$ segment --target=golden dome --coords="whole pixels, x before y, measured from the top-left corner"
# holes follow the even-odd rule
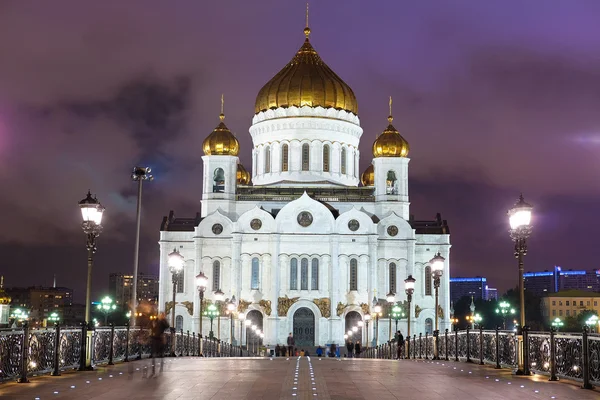
[[[310,29],[307,25],[304,31],[306,38],[304,43],[289,63],[267,83],[262,87],[257,96],[255,104],[255,113],[281,107],[285,108],[293,106],[300,107],[304,106],[330,108],[347,111],[357,115],[358,111],[357,101],[353,91],[342,79],[325,64],[309,42]]]
[[[237,183],[240,185],[249,185],[251,180],[250,173],[245,169],[241,163],[237,163],[237,172],[236,176],[237,178]]]
[[[207,138],[203,141],[203,150],[205,155],[226,155],[237,156],[239,152],[239,143],[236,138],[224,123],[223,102],[223,96],[222,99],[221,113],[219,117],[221,122],[219,124]]]
[[[391,107],[392,101],[390,96],[390,113],[388,120],[389,124],[382,134],[376,139],[373,145],[373,155],[375,158],[382,157],[407,157],[409,150],[409,144],[400,134],[392,124],[393,118],[391,114]]]
[[[362,185],[366,187],[373,186],[374,186],[375,180],[374,171],[374,167],[372,163],[366,170],[362,173],[361,178]]]

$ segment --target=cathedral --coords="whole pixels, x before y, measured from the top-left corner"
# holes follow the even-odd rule
[[[208,279],[203,302],[203,311],[213,304],[221,316],[214,319],[214,335],[228,342],[248,344],[257,337],[242,319],[250,320],[263,334],[264,345],[285,344],[289,333],[294,334],[296,346],[313,346],[344,342],[344,334],[351,333],[351,339],[371,344],[386,342],[396,329],[407,335],[410,313],[410,334],[433,333],[437,315],[440,331],[450,327],[449,317],[449,227],[439,214],[432,220],[415,220],[411,214],[408,190],[409,144],[394,126],[391,107],[387,125],[372,144],[372,161],[364,172],[359,171],[359,143],[363,132],[358,114],[358,102],[353,91],[321,58],[310,42],[310,30],[307,23],[304,42],[288,64],[260,89],[257,95],[251,127],[252,149],[241,149],[235,135],[227,128],[223,111],[216,127],[203,142],[203,186],[200,212],[193,218],[177,218],[172,210],[162,221],[160,236],[160,312],[175,313],[175,328],[198,333],[200,328],[200,299],[195,277],[202,272]],[[439,289],[439,307],[435,310],[435,291],[431,261],[438,252],[445,259]],[[173,278],[169,265],[169,254],[175,251],[183,256],[183,270]],[[416,280],[410,308],[405,293],[405,280],[410,275]],[[251,150],[252,166],[247,169],[240,163],[239,152]],[[206,314],[202,321],[202,335],[208,335],[212,323]],[[403,312],[393,320],[390,309],[395,306]],[[382,308],[378,314],[374,309],[377,304]]]

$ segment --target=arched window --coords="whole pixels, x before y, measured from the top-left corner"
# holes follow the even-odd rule
[[[179,315],[177,315],[175,319],[175,328],[177,331],[181,331],[183,328],[183,316]]]
[[[265,157],[264,162],[264,172],[266,173],[270,173],[271,161],[270,147],[268,145],[265,149],[264,153]]]
[[[290,262],[290,290],[297,290],[298,267],[298,261],[296,258],[292,258]]]
[[[329,145],[325,144],[323,148],[323,171],[325,172],[329,172],[330,170],[330,149]]]
[[[308,260],[307,258],[303,258],[302,260],[301,258],[301,290],[308,290]]]
[[[184,293],[184,269],[177,274],[176,281],[176,293]]]
[[[287,144],[284,144],[283,143],[281,152],[282,150],[281,161],[282,159],[281,170],[284,171],[288,171],[288,170],[289,148]]]
[[[433,322],[431,318],[427,318],[425,321],[425,332],[430,335],[433,333]]]
[[[252,259],[251,270],[251,289],[254,290],[258,290],[259,288],[259,259],[255,257],[255,258]]]
[[[216,259],[213,263],[213,292],[218,290],[219,288],[220,290],[220,262]]]
[[[219,192],[223,192],[225,183],[224,170],[221,168],[217,168],[214,170],[213,179],[214,184],[213,187],[213,191],[214,193]]]
[[[424,274],[425,290],[425,295],[432,295],[432,278],[431,267],[426,265]]]
[[[355,259],[351,259],[350,262],[350,291],[354,291],[358,290],[357,287],[357,281],[358,273],[357,260]]]
[[[309,171],[310,159],[310,149],[309,144],[303,144],[302,147],[302,171]]]
[[[390,170],[387,174],[386,185],[386,194],[397,194],[398,192],[398,185],[396,177],[395,172]]]
[[[341,174],[346,174],[346,149],[344,148],[342,148],[341,153]]]
[[[311,282],[311,290],[318,290],[319,278],[319,262],[317,258],[313,258],[312,261]]]
[[[397,293],[396,290],[396,264],[394,263],[390,263],[389,266],[389,291],[394,294]]]

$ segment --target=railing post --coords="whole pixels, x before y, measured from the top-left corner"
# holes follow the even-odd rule
[[[186,344],[186,356],[189,356],[190,354],[190,333],[188,329],[187,332],[187,341],[185,342]]]
[[[108,365],[114,365],[113,359],[114,345],[114,338],[115,328],[113,323],[110,323],[111,330],[110,335],[109,355],[109,358]]]
[[[498,326],[497,325],[495,335],[496,339],[495,342],[496,350],[495,348],[496,354],[496,364],[495,368],[497,369],[501,369],[500,356],[500,350],[499,335],[500,327]]]
[[[141,360],[142,358],[143,349],[141,337],[143,333],[142,327],[140,326],[137,332],[139,347],[139,352],[137,358],[137,360]]]
[[[528,335],[529,328],[528,326],[524,326],[522,330],[523,330],[523,358],[524,368],[523,366],[524,375],[528,376],[531,375],[530,369],[530,365],[529,356],[530,358],[529,349],[529,339]]]
[[[458,338],[458,327],[455,327],[455,361],[459,361],[459,355],[458,347],[459,343]]]
[[[199,333],[198,336],[198,355],[199,357],[203,357],[203,338],[201,333]]]
[[[556,375],[556,348],[555,335],[556,329],[552,326],[550,333],[550,371],[551,375],[549,379],[549,381],[557,381],[559,380],[557,376]]]
[[[129,346],[130,328],[130,324],[128,323],[126,327],[126,336],[125,353],[125,357],[123,361],[126,362],[128,362],[129,350]]]
[[[419,333],[419,359],[422,359],[422,333]]]
[[[425,359],[428,360],[428,349],[429,351],[428,342],[428,332],[426,332],[425,335]]]
[[[449,355],[448,338],[448,329],[445,329],[445,361],[449,361]]]
[[[582,388],[587,389],[593,389],[593,385],[590,382],[590,372],[589,353],[588,332],[588,328],[586,325],[583,329],[582,340],[582,350],[583,354],[582,355],[583,379],[583,383]]]
[[[80,358],[80,364],[79,371],[85,371],[86,369],[86,351],[87,329],[87,322],[85,321],[82,323],[81,334]]]
[[[470,363],[472,361],[470,357],[470,329],[468,325],[467,324],[466,335],[467,353],[467,358],[466,362]]]
[[[483,343],[483,328],[480,323],[479,329],[480,345],[479,353],[480,351],[480,365],[484,365],[484,361],[483,348],[484,348]]]
[[[50,374],[53,376],[59,376],[61,375],[59,367],[60,342],[60,327],[58,322],[56,323],[55,324],[54,353],[53,366],[53,372]]]
[[[30,383],[27,377],[28,371],[28,365],[29,343],[29,327],[27,322],[23,322],[23,338],[21,352],[21,375],[17,382],[22,383]]]

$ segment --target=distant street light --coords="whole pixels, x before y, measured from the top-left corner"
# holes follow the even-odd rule
[[[60,318],[57,312],[53,312],[49,315],[48,320],[49,321],[56,324],[57,323],[60,321]]]
[[[557,331],[564,326],[564,325],[563,321],[559,318],[557,317],[551,324]]]
[[[399,331],[398,330],[398,321],[406,316],[405,315],[405,314],[401,308],[397,305],[393,307],[392,312],[392,317],[395,321],[395,332]]]
[[[475,314],[473,317],[473,319],[474,323],[480,326],[483,318],[482,318],[480,314]]]
[[[230,319],[230,343],[233,347],[234,333],[234,322],[233,317],[234,311],[236,308],[236,303],[235,296],[233,296],[227,304],[227,312],[229,313]]]
[[[171,325],[170,329],[172,337],[171,344],[171,351],[170,356],[175,357],[175,335],[176,329],[175,312],[176,296],[179,279],[184,267],[184,258],[179,252],[176,248],[168,256],[168,264],[170,271],[172,274],[172,304]]]
[[[412,311],[411,308],[412,296],[414,292],[416,279],[415,280],[411,274],[404,280],[405,284],[405,293],[407,297],[408,306],[407,333],[407,338],[406,342],[407,350],[407,357],[405,358],[410,358],[410,347],[411,325],[411,315]]]
[[[217,318],[217,339],[220,339],[221,336],[220,323],[221,302],[223,302],[225,298],[225,295],[223,291],[219,288],[214,292],[215,305],[216,305],[219,312],[219,316]]]
[[[219,312],[217,308],[214,304],[210,304],[212,305],[209,305],[207,310],[206,313],[210,320],[210,325],[209,338],[212,338],[211,339],[215,337],[213,331],[213,321],[215,317],[219,317]]]
[[[439,332],[438,324],[439,318],[439,293],[440,279],[443,274],[445,262],[445,258],[438,252],[435,256],[430,262],[431,266],[433,281],[434,279],[435,299],[435,313],[434,346],[434,360],[439,360],[439,342],[438,344]]]
[[[508,302],[504,301],[503,301],[499,303],[499,306],[495,311],[497,314],[502,316],[503,320],[503,329],[506,330],[506,318],[516,313],[516,311]]]
[[[388,309],[389,309],[388,313],[389,325],[389,331],[388,333],[389,341],[392,341],[392,331],[391,329],[392,323],[391,324],[392,319],[391,310],[392,306],[395,302],[395,295],[396,294],[391,291],[387,294],[386,298],[388,305]]]
[[[112,299],[110,297],[106,296],[105,296],[97,306],[97,308],[100,312],[104,314],[104,324],[106,327],[107,323],[107,319],[109,314],[113,312],[116,308],[116,304],[114,304]]]

